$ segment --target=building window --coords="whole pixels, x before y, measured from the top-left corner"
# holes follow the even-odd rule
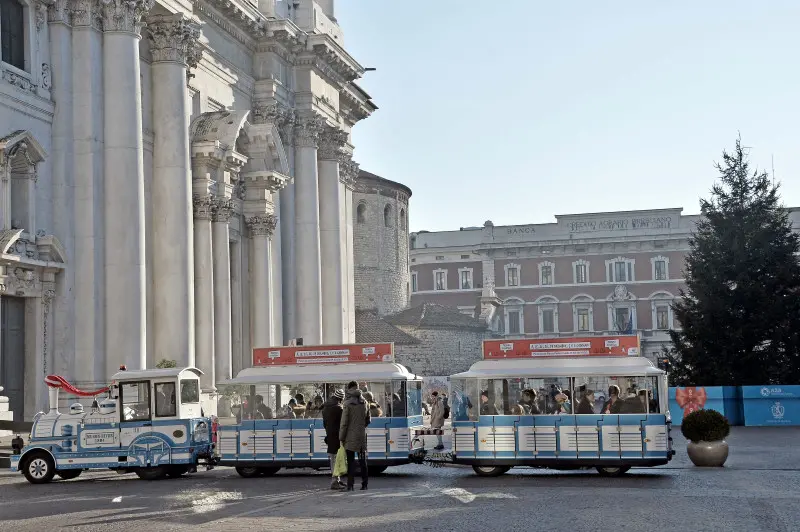
[[[607,281],[610,282],[619,283],[634,282],[634,260],[619,257],[612,260],[606,261],[607,269]]]
[[[366,223],[366,215],[367,207],[365,203],[359,203],[357,207],[357,223]]]
[[[463,255],[463,254],[459,257],[462,259],[469,259],[470,257],[470,255]]]
[[[668,270],[669,258],[661,256],[651,258],[652,270],[652,278],[655,280],[667,280],[669,277]]]
[[[21,70],[25,70],[25,37],[24,14],[24,6],[16,0],[0,0],[0,45],[2,62],[6,63]]]
[[[435,290],[447,290],[447,270],[434,270],[434,284]]]
[[[460,283],[459,285],[461,289],[472,289],[472,273],[473,273],[471,268],[462,268],[464,269],[459,269],[459,273]]]
[[[406,214],[404,209],[400,209],[400,218],[399,220],[401,232],[406,230]]]
[[[573,282],[576,284],[583,284],[588,283],[588,272],[589,262],[582,260],[580,260],[573,263]]]
[[[524,301],[518,298],[510,298],[503,303],[504,311],[504,319],[501,319],[501,327],[505,334],[514,335],[519,335],[524,334],[525,330],[523,309]]]
[[[551,333],[555,332],[555,311],[551,309],[543,309],[542,312],[542,332],[547,333]]]
[[[515,256],[517,255],[517,251],[515,250],[507,250],[506,252],[506,256]]]
[[[539,264],[539,269],[540,285],[553,285],[554,269],[554,264],[550,262],[544,262]]]
[[[506,286],[520,286],[520,266],[515,264],[508,264],[504,266],[505,270],[506,278]]]
[[[626,307],[618,307],[614,309],[614,327],[617,332],[624,332],[632,330],[631,313],[630,308]]]
[[[577,330],[581,332],[590,331],[590,325],[589,308],[578,308],[576,312],[577,318]]]
[[[508,311],[508,330],[509,334],[520,334],[520,311]]]
[[[668,306],[665,305],[661,306],[656,306],[656,328],[660,330],[667,330],[670,328],[669,317],[670,310]]]
[[[384,209],[384,219],[385,227],[391,227],[392,225],[392,217],[391,206],[387,204]]]
[[[413,292],[417,292],[418,290],[418,281],[417,272],[412,272],[411,275],[411,291]]]
[[[440,261],[445,260],[445,256],[437,256],[434,258],[438,261]]]

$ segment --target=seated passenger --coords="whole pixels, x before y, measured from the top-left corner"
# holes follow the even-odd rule
[[[369,412],[371,417],[383,417],[383,412],[379,405],[374,401],[374,397],[372,393],[368,391],[363,393],[363,397],[367,403],[369,408]]]
[[[392,396],[392,413],[393,417],[406,417],[406,407],[405,403],[401,398],[399,394],[395,393]]]
[[[471,410],[473,406],[466,394],[457,391],[453,393],[453,421],[465,421],[469,419],[469,410]]]
[[[487,391],[482,391],[480,398],[481,403],[480,410],[480,415],[486,415],[488,416],[499,415],[497,407],[493,404],[489,402],[489,397]]]
[[[532,389],[526,389],[522,391],[522,396],[518,404],[522,407],[524,413],[521,415],[540,415],[541,411],[537,399],[537,393]]]
[[[324,402],[321,395],[316,395],[311,403],[307,405],[306,410],[305,417],[310,419],[313,418],[322,418],[322,411],[324,404]]]
[[[516,404],[511,407],[511,411],[510,414],[516,416],[521,416],[526,414],[524,407],[520,404]]]
[[[556,394],[555,398],[556,404],[556,414],[572,414],[572,406],[570,398],[570,390],[565,390],[567,391],[562,391]]]
[[[266,405],[263,400],[263,396],[259,395],[255,395],[255,419],[273,419],[273,413],[271,408]]]
[[[642,390],[638,394],[629,396],[622,403],[620,411],[621,414],[637,414],[646,413],[647,411],[646,391]]]
[[[587,388],[586,385],[582,385],[579,389],[580,394],[581,398],[576,410],[576,414],[594,414],[594,391]]]
[[[282,419],[295,419],[297,416],[295,412],[296,401],[294,399],[290,399],[289,403],[283,407],[283,414],[279,417]]]
[[[608,394],[609,398],[604,404],[601,411],[602,414],[619,414],[622,404],[620,397],[620,391],[619,387],[615,385],[611,385],[608,389]]]
[[[288,404],[294,413],[294,417],[299,419],[304,417],[306,409],[304,404],[300,405],[295,398],[290,399]],[[298,394],[301,398],[302,398],[302,394]]]

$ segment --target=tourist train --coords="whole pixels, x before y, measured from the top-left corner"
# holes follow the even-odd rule
[[[117,372],[109,387],[85,393],[58,376],[49,376],[51,411],[36,415],[27,444],[12,457],[11,470],[21,471],[31,483],[48,483],[55,475],[68,480],[89,469],[113,469],[151,480],[177,476],[216,466],[234,467],[242,477],[271,476],[282,468],[329,468],[321,405],[351,381],[355,381],[374,408],[367,432],[368,467],[373,475],[395,465],[427,462],[432,465],[457,464],[472,466],[479,476],[497,476],[516,466],[568,469],[593,467],[606,476],[623,475],[630,467],[665,465],[673,456],[665,373],[639,354],[637,337],[623,336],[547,340],[484,341],[483,358],[467,371],[452,376],[449,398],[453,434],[451,451],[432,454],[425,448],[423,434],[441,432],[423,428],[423,380],[395,361],[393,344],[358,344],[335,346],[299,346],[253,349],[253,367],[242,370],[236,377],[218,384],[214,415],[203,413],[198,368],[180,368]],[[68,413],[58,412],[59,389],[74,395],[98,397],[89,408],[75,402]]]

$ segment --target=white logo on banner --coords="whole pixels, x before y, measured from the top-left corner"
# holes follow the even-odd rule
[[[376,353],[376,350],[374,346],[372,347],[364,347],[362,350],[362,354],[367,355],[371,355]]]
[[[504,344],[500,344],[500,350],[503,352],[507,352],[513,350],[513,343],[502,343]]]
[[[280,358],[280,351],[276,351],[278,350],[274,351],[270,351],[267,356],[271,359],[275,359]]]
[[[785,408],[780,402],[776,402],[771,406],[771,411],[774,419],[778,420],[783,419],[785,412]]]

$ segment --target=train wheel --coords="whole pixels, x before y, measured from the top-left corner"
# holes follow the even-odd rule
[[[265,476],[272,476],[276,474],[280,469],[280,467],[261,467],[263,468],[259,468],[259,471],[260,475]]]
[[[156,467],[142,468],[136,468],[135,471],[136,474],[140,479],[149,481],[160,480],[166,477],[168,473],[167,467],[162,466],[154,466]]]
[[[599,466],[595,468],[601,476],[608,477],[618,477],[626,473],[631,467],[625,466],[614,467],[606,466]]]
[[[236,467],[236,470],[239,475],[244,478],[253,478],[258,477],[261,473],[261,468],[253,467]]]
[[[511,469],[507,466],[473,466],[473,469],[477,475],[484,477],[495,477],[500,476],[504,474]]]
[[[30,483],[35,484],[42,484],[50,482],[53,478],[55,474],[55,467],[54,462],[51,456],[44,452],[35,452],[26,458],[23,468],[23,474]]]
[[[189,472],[189,465],[174,465],[169,468],[167,472],[167,476],[171,478],[176,478],[180,477],[185,474]]]
[[[70,480],[78,477],[83,471],[79,469],[68,469],[64,470],[56,471],[56,475],[58,475],[61,479],[66,480]]]
[[[388,466],[368,466],[368,470],[369,476],[376,476],[381,474],[387,470]]]

